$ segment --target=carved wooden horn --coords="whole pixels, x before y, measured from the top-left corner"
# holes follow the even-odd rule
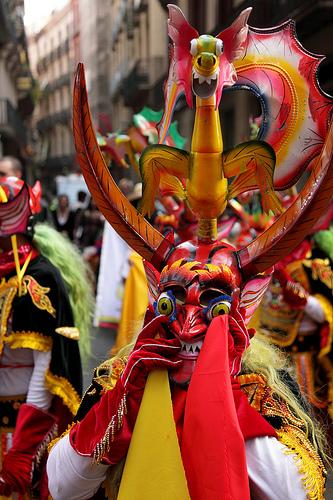
[[[73,100],[73,129],[75,146],[79,163],[87,185],[99,209],[121,237],[137,252],[157,269],[161,269],[168,256],[174,248],[173,244],[158,231],[149,224],[146,220],[130,203],[117,186],[105,163],[96,139],[96,135],[93,128],[91,115],[88,102],[84,72],[84,65],[79,63],[75,78]]]

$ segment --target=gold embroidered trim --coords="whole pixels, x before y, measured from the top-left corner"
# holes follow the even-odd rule
[[[61,398],[63,402],[71,412],[74,416],[78,409],[80,401],[80,396],[71,384],[66,378],[56,375],[47,370],[45,378],[46,387],[49,389],[51,393]]]
[[[318,408],[326,408],[327,402],[316,395],[316,392],[319,392],[315,380],[315,367],[317,363],[315,357],[315,353],[311,351],[304,352],[292,353],[292,357],[294,364],[296,373],[296,377],[302,393],[306,395],[306,397],[310,403],[314,406]]]
[[[326,344],[321,349],[318,355],[319,359],[328,354],[331,350],[333,338],[333,306],[331,302],[324,296],[320,294],[315,294],[314,296],[319,302],[324,312],[325,318],[328,323],[329,327],[329,333],[328,338]]]
[[[108,390],[113,389],[124,370],[126,366],[128,357],[126,356],[120,358],[112,358],[109,360],[104,362],[98,367],[96,376],[94,380],[104,389]],[[99,375],[99,373],[104,371],[106,372]]]
[[[259,374],[253,373],[251,374],[245,374],[238,376],[238,380],[240,384],[243,391],[247,396],[251,405],[258,411],[261,412],[261,403],[267,389],[267,383],[265,377]]]
[[[328,413],[332,421],[333,419],[333,368],[332,364],[329,359],[330,368],[328,376]]]
[[[11,313],[13,301],[17,293],[18,288],[18,284],[17,277],[12,277],[7,282],[3,279],[0,284],[0,340],[0,355],[2,351],[4,343],[4,338],[7,332],[8,326],[8,319]]]
[[[304,487],[307,492],[307,498],[311,500],[319,500],[324,498],[326,475],[326,471],[320,458],[314,450],[308,440],[304,440],[304,433],[292,426],[285,426],[283,430],[277,432],[278,437],[280,442],[287,447],[284,454],[292,455],[298,470],[302,478],[302,482]]]
[[[319,280],[331,290],[333,295],[333,271],[330,264],[330,260],[328,258],[324,259],[317,258],[310,260],[305,260],[304,265],[309,268],[311,268],[312,274],[312,278],[315,280]]]
[[[283,347],[287,347],[293,344],[299,331],[299,327],[304,315],[304,311],[298,311],[291,309],[286,303],[278,310],[276,310],[267,303],[261,304],[260,315],[260,319],[259,328],[257,334],[281,348]]]
[[[58,424],[54,423],[51,428],[50,430],[44,438],[37,451],[35,457],[34,461],[37,468],[40,469],[41,464],[44,458],[46,453],[48,452],[48,448],[50,444],[55,438],[58,434]]]
[[[18,281],[17,276],[14,276],[7,281],[3,278],[0,284],[0,355],[1,353],[5,342],[9,343],[14,342],[10,344],[12,348],[25,347],[45,351],[49,350],[51,348],[46,348],[45,345],[38,341],[35,342],[31,337],[29,345],[20,345],[19,341],[15,344],[13,333],[6,337],[8,326],[8,320],[12,310],[12,303],[18,292]],[[50,300],[46,295],[50,290],[50,288],[42,287],[35,279],[28,275],[23,278],[22,284],[21,295],[30,294],[33,304],[39,309],[48,311],[54,318],[56,315],[56,311],[53,307]],[[27,332],[25,333],[34,335],[36,332]],[[8,340],[12,337],[12,341]],[[19,334],[20,332],[14,332]]]
[[[307,292],[310,292],[311,288],[309,279],[306,272],[305,273],[304,264],[305,262],[303,258],[302,260],[297,260],[288,264],[286,269],[290,274],[294,282],[300,283]],[[311,253],[308,253],[307,258],[309,259],[311,257]]]
[[[24,295],[27,293],[29,293],[33,303],[38,309],[47,311],[51,316],[56,317],[56,311],[47,295],[51,288],[41,286],[32,276],[26,275],[23,279],[22,283],[22,287],[21,294]]]
[[[118,408],[117,413],[112,416],[110,421],[106,429],[105,433],[103,437],[97,444],[94,450],[93,454],[93,458],[96,463],[100,463],[107,452],[108,453],[110,450],[110,445],[114,440],[115,432],[121,428],[123,424],[123,417],[127,414],[126,393],[121,399]]]
[[[76,425],[77,422],[71,422],[73,423],[69,424],[67,428],[60,436],[56,437],[48,444],[47,448],[48,454],[50,453],[55,444],[59,441],[70,432],[72,428]]]
[[[331,419],[333,420],[333,365],[329,357],[325,356],[320,359],[320,363],[326,373],[328,390],[327,391],[327,395],[328,413]]]
[[[39,332],[25,331],[21,331],[19,332],[11,332],[9,336],[4,337],[4,342],[8,344],[12,349],[23,348],[28,348],[40,351],[47,352],[52,349],[53,341],[51,337],[47,337]]]
[[[298,334],[300,324],[304,315],[304,311],[291,308],[288,304],[281,300],[282,290],[280,283],[274,282],[269,285],[270,294],[265,294],[259,308],[257,334],[274,344],[280,347],[286,347],[293,344]]]
[[[119,402],[117,413],[112,416],[103,437],[97,444],[94,450],[93,456],[95,463],[100,463],[105,455],[110,449],[110,445],[114,440],[115,433],[122,427],[124,415],[127,414],[126,393]],[[96,371],[96,377],[94,378],[94,382],[101,386],[103,393],[114,388],[117,382],[124,370],[127,362],[128,357],[126,356],[120,358],[112,358],[99,366]],[[96,389],[90,386],[86,391],[83,398],[87,395],[91,395],[95,393]]]
[[[79,340],[80,336],[79,329],[75,327],[63,326],[64,327],[59,327],[55,329],[56,333],[57,333],[63,336],[72,340]]]

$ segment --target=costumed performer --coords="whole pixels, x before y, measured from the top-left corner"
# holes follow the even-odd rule
[[[291,253],[276,265],[273,278],[258,310],[253,324],[261,336],[288,352],[295,366],[298,382],[307,399],[317,410],[318,414],[324,418],[327,413],[333,420],[333,375],[332,352],[333,326],[333,273],[332,269],[333,255],[333,231],[323,227],[309,236]]]
[[[169,5],[169,34],[174,43],[166,91],[166,108],[159,130],[161,143],[166,137],[176,97],[183,91],[190,106],[195,93],[196,113],[190,153],[161,144],[146,148],[139,159],[143,182],[142,213],[151,213],[160,178],[166,175],[186,180],[186,199],[198,220],[197,237],[175,247],[171,237],[164,237],[146,221],[124,197],[109,174],[97,145],[87,101],[83,67],[79,65],[74,88],[74,136],[79,161],[89,188],[101,210],[122,237],[144,258],[148,284],[155,304],[147,310],[144,326],[132,350],[101,368],[84,398],[73,426],[51,449],[48,464],[50,490],[54,499],[91,498],[104,482],[107,498],[130,499],[183,499],[201,500],[265,498],[323,499],[326,475],[320,455],[325,456],[324,441],[295,384],[268,345],[256,338],[247,326],[269,283],[273,265],[303,240],[333,194],[333,137],[328,118],[333,103],[325,95],[327,116],[316,116],[314,107],[308,106],[309,82],[295,67],[301,62],[305,67],[309,57],[296,40],[291,22],[279,28],[263,30],[250,29],[246,23],[251,9],[244,10],[233,24],[217,36],[200,35],[188,23],[178,7]],[[298,197],[267,231],[239,250],[217,239],[217,219],[223,212],[229,199],[245,191],[260,188],[265,212],[281,213],[282,208],[274,190],[297,181],[308,161],[298,152],[304,138],[313,127],[323,140],[320,145],[315,141],[316,154],[309,177]],[[267,142],[250,141],[223,152],[218,107],[223,87],[243,78],[246,71],[246,79],[265,91],[275,89],[274,102],[292,99],[290,116],[280,117],[286,125],[282,131],[275,113],[265,118]],[[290,134],[289,121],[299,124],[300,119],[302,134]],[[273,83],[280,77],[285,78],[280,89]],[[286,151],[291,153],[286,171],[284,162]],[[265,110],[269,114],[271,101],[267,95]],[[289,71],[288,78],[281,72],[281,64]],[[300,111],[294,101],[305,106]],[[268,74],[273,84],[266,85]]]
[[[23,181],[13,177],[0,178],[0,210],[1,226],[0,230],[1,320],[0,347],[0,426],[1,448],[0,496],[23,499],[37,496],[43,500],[49,496],[45,471],[46,451],[48,443],[66,428],[76,412],[80,401],[82,386],[81,362],[78,341],[80,328],[82,353],[85,357],[89,350],[88,332],[90,327],[93,304],[91,290],[84,265],[78,253],[70,243],[53,229],[44,224],[37,224],[34,228],[34,217],[39,211],[40,187],[38,183],[32,189]]]

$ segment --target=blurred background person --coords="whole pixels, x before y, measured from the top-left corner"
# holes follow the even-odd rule
[[[65,194],[60,194],[57,198],[57,208],[51,211],[54,225],[57,230],[63,234],[66,234],[69,238],[69,239],[73,240],[74,229],[75,219],[75,214],[73,210],[71,210],[68,196]]]
[[[90,196],[84,191],[81,190],[77,192],[77,201],[72,204],[72,208],[75,213],[74,232],[74,242],[78,244],[78,242],[82,236],[83,230],[82,221],[84,212],[88,207],[90,200]]]
[[[46,448],[50,439],[63,432],[77,411],[82,391],[81,359],[78,342],[80,338],[80,348],[86,359],[90,352],[88,336],[91,324],[93,300],[86,273],[86,267],[73,245],[46,224],[34,224],[35,215],[40,211],[40,185],[30,187],[21,180],[11,176],[0,178],[0,209],[2,225],[0,232],[0,294],[4,299],[0,305],[0,311],[2,319],[2,336],[0,346],[0,434],[1,438],[0,455],[0,498],[9,497],[14,499],[39,498],[48,499],[47,481],[44,469]]]
[[[102,238],[104,222],[104,218],[98,209],[93,199],[90,199],[88,206],[84,209],[80,209],[76,214],[75,220],[77,231],[74,230],[74,240],[81,251],[84,260],[88,264],[92,271],[94,279],[94,286],[96,286],[99,270],[102,242]]]
[[[21,163],[18,159],[13,156],[5,156],[0,159],[0,177],[5,176],[14,176],[18,178],[22,178],[23,176],[23,168]]]
[[[90,199],[88,206],[86,208],[78,209],[81,211],[76,213],[76,223],[78,230],[75,236],[75,241],[82,251],[86,248],[91,246],[95,246],[96,242],[101,239],[101,235],[103,228],[104,219],[97,207],[93,199]]]

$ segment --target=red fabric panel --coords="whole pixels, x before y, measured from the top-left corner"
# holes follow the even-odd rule
[[[99,402],[94,405],[80,423],[73,427],[70,433],[70,441],[73,448],[78,454],[86,456],[92,456],[97,445],[103,438],[111,421],[113,416],[117,414],[120,402],[125,393],[121,380],[118,381],[114,388],[108,391],[104,394]],[[127,452],[133,429],[136,417],[141,400],[137,401],[133,398],[127,398],[127,415],[124,416],[121,428],[116,430],[115,436],[113,442],[110,432],[110,450],[103,458],[103,462],[110,465],[118,463],[124,457]],[[130,420],[133,415],[133,421]]]
[[[244,440],[238,420],[234,400],[229,370],[228,340],[229,330],[228,316],[221,316],[213,320],[207,331],[206,337],[189,386],[185,411],[182,445],[182,455],[191,497],[192,500],[218,500],[235,499],[243,500],[250,499],[249,484],[247,471]]]

